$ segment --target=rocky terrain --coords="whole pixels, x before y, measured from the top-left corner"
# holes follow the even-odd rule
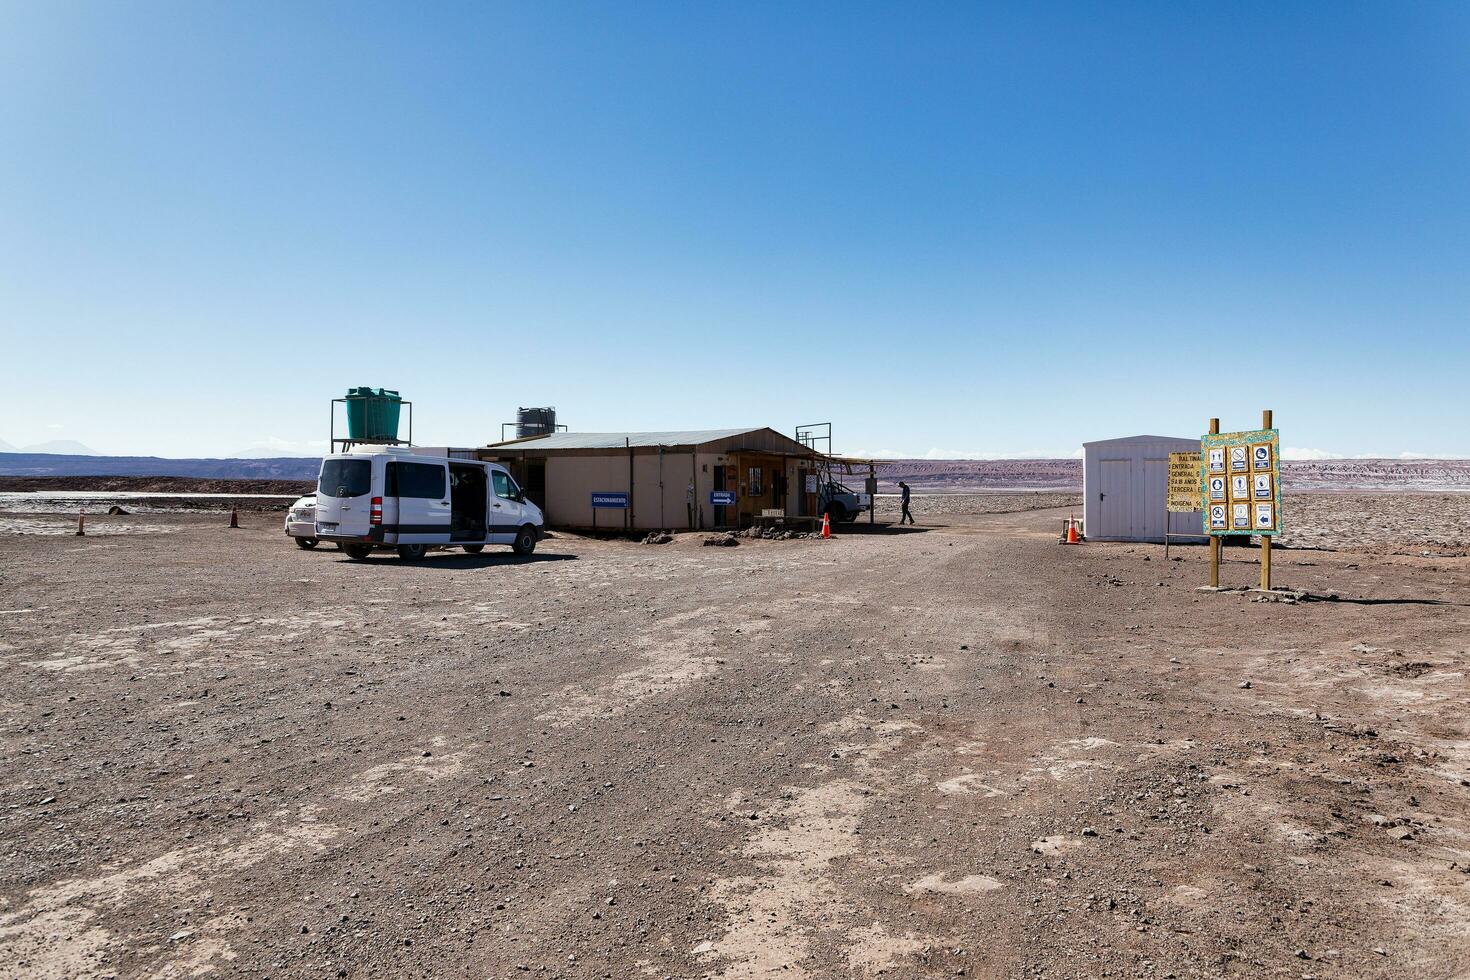
[[[342,977],[735,978],[1452,977],[1470,970],[1470,732],[1466,725],[1470,558],[1283,550],[1276,560],[1280,583],[1336,603],[1203,593],[1204,549],[1055,544],[1060,509],[1026,510],[1046,498],[985,496],[992,513],[947,513],[911,529],[854,529],[830,541],[747,539],[716,549],[687,533],[659,546],[558,535],[525,560],[503,549],[351,563],[337,550],[298,551],[263,514],[230,531],[214,516],[167,514],[118,517],[89,537],[0,534],[0,962],[13,977]],[[1225,585],[1254,581],[1252,555],[1228,556]]]
[[[1465,555],[1470,549],[1470,493],[1421,493],[1345,492],[1286,493],[1282,499],[1283,533],[1278,541],[1287,547],[1335,550],[1370,550],[1381,553]],[[1079,494],[1049,493],[1013,494],[997,493],[917,493],[910,508],[917,518],[937,526],[975,514],[1012,512],[1050,507],[1065,508],[1059,516],[1082,515],[1082,500]],[[879,521],[897,521],[901,511],[896,495],[879,495],[876,516]]]
[[[264,480],[313,481],[319,471],[321,459],[308,457],[257,458],[185,458],[139,457],[0,452],[0,476],[41,477],[180,477],[210,480]]]
[[[297,480],[237,479],[156,476],[83,476],[63,477],[41,476],[0,476],[0,492],[69,491],[147,493],[164,495],[173,494],[231,494],[248,495],[271,494],[303,494],[315,490],[315,481],[311,479]]]

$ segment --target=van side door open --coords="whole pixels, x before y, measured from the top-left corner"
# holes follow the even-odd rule
[[[481,464],[451,462],[449,466],[450,472],[451,519],[450,540],[455,542],[482,543],[486,541],[488,532],[487,483],[486,468]]]
[[[451,500],[446,464],[393,460],[388,463],[386,478],[386,496],[398,498],[396,527],[385,525],[385,532],[397,531],[399,544],[434,543],[441,541],[451,532]]]

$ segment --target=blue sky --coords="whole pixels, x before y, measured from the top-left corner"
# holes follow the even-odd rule
[[[574,430],[660,429],[834,421],[839,450],[894,455],[1069,455],[1087,440],[1144,432],[1193,436],[1211,415],[1244,429],[1273,407],[1286,446],[1317,453],[1470,455],[1464,393],[1470,370],[1470,7],[1463,4],[565,4],[89,3],[0,1],[0,374],[6,393],[0,438],[16,445],[72,437],[108,453],[227,454],[254,446],[312,449],[326,438],[327,400],[351,384],[396,387],[414,400],[418,441],[476,445],[494,437],[518,405],[555,404]]]

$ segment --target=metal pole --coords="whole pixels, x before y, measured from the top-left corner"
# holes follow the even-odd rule
[[[1261,590],[1271,590],[1271,556],[1272,538],[1268,535],[1261,535]],[[1262,429],[1273,429],[1273,411],[1268,409],[1262,411]]]
[[[624,509],[624,518],[625,532],[632,526],[636,526],[634,511],[634,456],[629,437],[625,437],[625,445],[628,451],[629,474],[628,479],[628,505]]]
[[[1221,538],[1217,535],[1211,532],[1210,541],[1210,584],[1212,588],[1219,588],[1221,555]],[[1219,418],[1211,418],[1209,422],[1209,433],[1213,435],[1219,435]]]

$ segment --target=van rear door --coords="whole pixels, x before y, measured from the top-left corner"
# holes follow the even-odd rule
[[[371,531],[372,459],[360,457],[329,457],[323,460],[318,483],[315,518],[319,535],[363,537]]]

